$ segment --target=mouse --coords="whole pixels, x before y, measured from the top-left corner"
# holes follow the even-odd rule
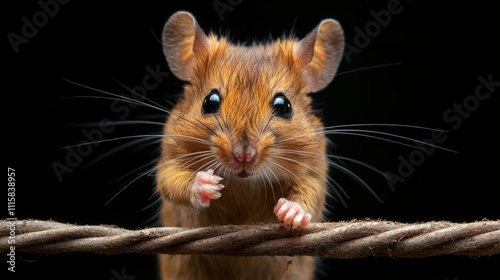
[[[162,226],[169,227],[196,228],[217,225],[240,225],[270,223],[280,223],[289,230],[299,231],[324,218],[328,171],[327,138],[323,132],[324,125],[313,109],[310,94],[323,90],[333,79],[341,60],[344,48],[343,30],[338,21],[329,18],[322,21],[302,38],[284,37],[269,41],[244,44],[231,42],[227,37],[205,32],[190,11],[177,11],[167,21],[162,32],[162,46],[170,71],[180,80],[184,82],[181,96],[175,103],[165,121],[161,145],[161,151],[156,170],[156,188],[161,197],[160,221]],[[159,254],[161,279],[314,279],[315,259],[309,256],[268,256],[248,257]]]

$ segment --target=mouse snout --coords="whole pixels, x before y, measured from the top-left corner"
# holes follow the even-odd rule
[[[242,141],[234,144],[232,154],[233,154],[233,158],[238,164],[242,165],[246,165],[254,163],[256,159],[257,155],[257,151],[254,145],[253,145],[246,141]]]

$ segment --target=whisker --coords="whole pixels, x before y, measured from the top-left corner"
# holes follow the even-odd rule
[[[147,134],[143,135],[132,135],[113,138],[100,140],[96,141],[91,141],[63,147],[60,149],[67,149],[81,146],[86,145],[95,144],[114,141],[129,139],[136,138],[150,137],[151,138],[162,138],[166,137],[179,138],[193,142],[195,142],[205,144],[209,144],[211,143],[207,140],[190,136],[182,135],[175,135],[169,134],[171,135],[159,134]]]
[[[210,166],[214,166],[214,164],[217,164],[217,160],[215,158],[202,165],[196,170],[194,170],[196,171],[192,173],[195,174],[202,170],[206,170],[210,168],[206,168],[207,166],[212,167]],[[202,159],[198,161],[196,162],[198,162],[202,160],[204,159]]]
[[[383,203],[383,201],[373,190],[367,183],[356,174],[348,169],[332,161],[330,161],[330,165],[345,174],[349,176],[357,182],[370,193],[380,202],[378,203]]]
[[[323,130],[327,130],[331,129],[349,127],[369,127],[373,126],[394,127],[399,127],[412,128],[425,130],[443,132],[450,132],[445,130],[439,129],[420,126],[410,125],[401,124],[387,123],[360,123],[358,124],[347,124],[331,126],[324,127]]]
[[[390,176],[378,169],[371,165],[364,162],[347,157],[335,155],[329,155],[327,156],[332,158],[353,162],[357,164],[365,167],[373,171],[387,179],[390,179]],[[330,159],[329,162],[331,162]]]
[[[128,139],[139,138],[151,138],[164,137],[161,135],[149,134],[151,135],[132,135],[120,137],[113,138],[109,139],[105,139],[96,141],[91,141],[63,147],[60,148],[63,149],[68,149],[81,146],[96,144],[100,144],[101,143],[115,141]]]
[[[328,177],[327,184],[329,188],[330,189],[334,192],[336,196],[334,196],[328,193],[326,194],[337,202],[340,202],[344,208],[347,208],[347,203],[344,198],[345,195],[346,199],[350,199],[350,198],[345,191],[340,185],[339,183],[329,176]],[[338,191],[339,188],[342,193],[342,194]],[[334,185],[328,182],[331,181]],[[344,196],[342,196],[343,193]]]
[[[335,187],[336,186],[341,190],[347,199],[349,199],[349,197],[347,194],[336,181],[327,174],[326,175],[326,182],[329,187],[338,195],[338,198],[344,207],[347,207],[347,204],[344,199],[342,195],[337,191]],[[286,161],[293,162],[302,166],[316,173],[316,174],[321,176],[321,174],[318,170],[299,161],[290,158],[278,156],[274,156],[275,158],[279,158]],[[329,181],[334,182],[335,186],[334,186]]]
[[[136,178],[132,180],[121,189],[107,201],[104,205],[105,206],[106,206],[114,199],[120,194],[129,186],[136,181],[145,176],[150,174],[154,171],[155,171],[157,167],[154,167],[149,170],[136,177]]]
[[[177,156],[173,157],[170,159],[168,160],[176,160],[187,157],[195,156],[197,156],[192,158],[196,158],[207,155],[207,156],[211,155],[211,151],[199,151],[197,152],[193,152],[189,153],[181,154]]]
[[[155,33],[153,29],[151,27],[150,30],[153,36],[157,42],[161,45],[162,45],[162,42],[161,41]]]
[[[410,125],[398,124],[348,124],[346,125],[329,126],[313,132],[299,135],[278,141],[271,146],[273,146],[296,139],[308,137],[320,134],[328,134],[347,135],[364,137],[376,139],[385,141],[408,147],[420,149],[424,149],[425,148],[398,141],[373,135],[360,133],[370,133],[388,136],[415,142],[428,146],[454,153],[459,153],[453,150],[422,141],[408,137],[396,134],[380,131],[370,130],[342,129],[338,130],[337,128],[347,127],[370,126],[400,127],[419,129],[442,132],[448,132],[448,131],[439,129],[435,129],[426,127]]]
[[[268,166],[264,167],[273,175],[276,180],[276,182],[278,182],[281,193],[281,196],[284,196],[284,192],[282,187],[281,182],[278,178],[274,171],[270,168]],[[277,202],[277,200],[274,193],[276,193],[275,192],[273,188],[273,194],[275,201],[276,204]],[[272,186],[272,180],[269,178],[271,184]]]
[[[163,198],[159,197],[157,198],[151,203],[147,206],[146,206],[138,211],[143,212],[151,208],[156,204],[162,201],[160,200]]]
[[[72,81],[62,78],[63,80],[67,82],[87,89],[101,93],[115,97],[119,98],[120,101],[126,100],[127,101],[135,104],[142,105],[148,107],[153,108],[166,113],[169,113],[169,110],[161,106],[159,107],[155,106],[151,104],[147,103],[128,97],[113,93],[95,88],[85,85]],[[93,96],[96,97],[100,97],[98,96]]]
[[[195,156],[193,156],[179,167],[182,168],[190,168],[193,166],[206,159],[206,158],[211,156],[211,152],[209,151],[204,151],[207,153],[201,153]]]
[[[269,162],[274,165],[278,167],[287,172],[300,182],[302,183],[302,180],[292,172],[285,167],[281,165],[280,164],[275,162],[272,160],[269,161]],[[282,192],[283,194],[283,191]]]
[[[122,120],[120,121],[111,121],[108,123],[115,125],[137,125],[135,124],[142,125],[158,125],[162,126],[166,124],[163,122],[150,121],[140,120]],[[77,127],[98,127],[103,124],[99,122],[91,122],[87,123],[69,123],[65,124],[68,126]]]
[[[356,69],[352,70],[350,70],[338,73],[334,76],[337,76],[350,73],[367,70],[379,68],[391,66],[401,65],[403,63],[399,62],[395,62],[397,63],[391,63],[379,65],[366,67]]]
[[[168,111],[168,109],[154,101],[146,97],[141,95],[136,92],[131,88],[127,86],[123,83],[114,78],[113,79],[113,80],[125,89],[129,91],[133,94],[142,98],[151,103],[146,103],[148,104],[152,104],[158,106],[158,107],[163,109],[167,111]],[[170,104],[172,104],[171,102]]]
[[[149,138],[142,138],[131,141],[128,142],[118,146],[104,153],[103,153],[98,157],[88,163],[83,168],[87,168],[93,165],[103,159],[117,152],[132,146],[148,141],[147,145],[151,145],[157,143],[161,141],[161,139],[152,139],[148,137]]]
[[[207,131],[212,133],[214,136],[218,134],[204,123],[196,123],[192,121],[181,115],[173,113],[162,106],[158,107],[153,105],[124,96],[101,90],[88,86],[75,82],[68,80],[63,78],[63,80],[69,83],[88,89],[116,97],[121,101],[126,101],[135,104],[141,105],[155,109],[159,110],[168,114],[176,116],[194,125]],[[86,98],[112,99],[104,97],[96,96],[92,97],[86,96]]]
[[[154,211],[155,214],[150,218],[144,222],[143,221],[143,225],[149,224],[152,221],[157,218],[168,205],[166,205],[160,204],[159,209],[156,211]]]
[[[115,183],[124,179],[125,178],[150,165],[158,163],[156,161],[156,160],[150,162],[140,166],[141,167],[136,168],[115,180],[109,183],[111,184]]]
[[[347,199],[351,199],[347,193],[331,176],[327,175],[327,184],[335,191],[339,198],[338,200],[337,198],[332,196],[332,198],[338,202],[342,203],[344,207],[347,207],[347,204],[343,198],[344,195]],[[275,149],[278,151],[285,154],[289,154],[306,156],[315,158],[318,156],[317,153],[302,151],[295,150],[281,149]],[[343,194],[343,196],[339,193],[337,191],[335,187],[335,186],[340,189]],[[329,181],[330,181],[336,186],[329,185]],[[330,162],[330,160],[327,161]]]
[[[364,133],[369,133],[378,134],[411,141],[439,149],[454,153],[459,153],[453,150],[432,144],[412,138],[390,133],[370,130],[345,129],[341,130],[329,130],[325,131],[325,134],[334,135],[347,135],[358,136],[376,139],[398,144],[401,145],[419,149],[423,149],[425,148],[409,144],[403,142],[390,139],[369,134],[361,134]]]
[[[269,178],[267,173],[266,170],[262,170],[262,176],[257,177],[258,180],[263,182],[262,183],[265,195],[264,199],[264,203],[262,205],[261,211],[261,215],[263,214],[265,210],[265,206],[267,205],[268,193],[268,187],[267,183],[269,182]],[[270,186],[274,201],[276,201],[276,198],[274,193],[274,189],[272,183],[270,183]],[[255,182],[255,187],[254,185],[253,189],[257,189],[258,185],[257,179],[252,181]],[[277,202],[273,203],[276,204],[276,203]],[[267,182],[266,180],[267,178]]]

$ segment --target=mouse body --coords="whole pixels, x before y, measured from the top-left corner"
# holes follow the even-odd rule
[[[232,44],[228,39],[204,32],[192,14],[182,11],[172,15],[165,25],[162,38],[165,55],[171,72],[178,78],[186,82],[182,96],[171,110],[164,127],[160,158],[157,165],[157,189],[162,198],[161,221],[162,226],[192,228],[216,225],[270,223],[282,223],[291,230],[299,230],[322,220],[327,189],[328,163],[326,152],[327,139],[323,132],[323,123],[314,114],[308,94],[324,89],[333,79],[343,53],[344,41],[342,29],[337,21],[327,18],[302,39],[284,38],[271,42],[246,45]],[[183,256],[160,255],[161,279],[313,279],[315,266],[313,257],[241,257],[193,255]]]

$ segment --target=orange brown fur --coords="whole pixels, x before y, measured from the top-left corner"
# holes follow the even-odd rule
[[[267,44],[255,44],[251,46],[233,45],[225,39],[209,34],[206,41],[187,49],[179,55],[181,61],[190,61],[192,67],[185,72],[190,78],[184,89],[183,96],[173,109],[165,124],[162,152],[157,171],[157,186],[163,202],[161,217],[162,225],[188,228],[227,224],[280,223],[272,210],[280,196],[298,203],[313,217],[313,221],[321,221],[324,208],[327,176],[326,137],[320,132],[324,126],[312,112],[311,101],[307,94],[307,78],[304,74],[304,62],[300,60],[295,51],[299,41],[292,38],[278,40]],[[289,266],[290,257],[274,257],[174,256],[160,255],[163,279],[313,279],[314,261],[312,257],[296,257]],[[208,208],[201,209],[192,203],[192,188],[195,173],[209,168],[215,169],[225,187],[220,198],[211,202]],[[242,141],[247,141],[255,145],[258,157],[249,170],[254,177],[242,179],[236,175],[232,154],[233,145]],[[293,117],[288,120],[274,117],[270,104],[277,92],[282,92],[290,101],[293,107]],[[202,115],[202,101],[212,89],[218,89],[222,99],[219,115]],[[179,45],[188,46],[199,39],[193,35],[185,38]]]

